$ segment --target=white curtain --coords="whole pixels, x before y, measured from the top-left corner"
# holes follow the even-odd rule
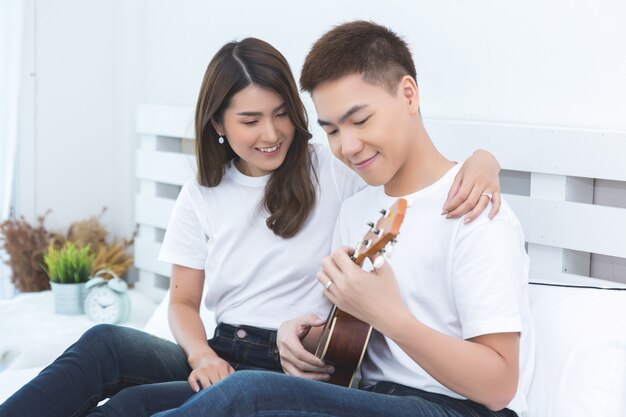
[[[15,175],[16,150],[17,144],[19,95],[23,54],[22,50],[24,33],[24,20],[25,0],[0,0],[0,7],[0,222],[5,220],[10,216]],[[3,262],[0,265],[0,298],[5,298],[12,293],[9,283],[9,272]],[[0,249],[0,262],[6,258],[6,254]]]

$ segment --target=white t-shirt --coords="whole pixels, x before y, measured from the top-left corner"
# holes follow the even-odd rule
[[[243,324],[276,330],[284,320],[311,313],[325,317],[331,307],[322,294],[316,278],[321,259],[330,253],[333,230],[342,202],[366,185],[357,175],[334,157],[327,145],[313,145],[312,160],[319,182],[316,205],[302,229],[293,238],[285,239],[274,234],[266,225],[267,213],[262,204],[265,186],[270,176],[250,177],[240,173],[233,164],[228,168],[222,181],[217,187],[203,187],[194,179],[183,186],[170,219],[159,256],[159,260],[187,267],[204,270],[207,289],[205,301],[207,308],[215,312],[217,321],[235,325]]]
[[[472,223],[464,224],[462,219],[450,220],[441,215],[441,207],[460,165],[459,163],[431,186],[405,197],[410,204],[390,260],[405,303],[414,316],[429,327],[448,335],[463,339],[500,332],[521,332],[520,355],[520,376],[517,394],[508,407],[523,416],[526,409],[525,397],[528,391],[534,367],[534,340],[527,292],[528,260],[524,247],[523,233],[518,220],[504,200],[499,214],[490,222],[487,209]],[[439,383],[417,364],[395,343],[374,330],[362,368],[362,385],[366,386],[379,381],[389,381],[457,398],[463,398]],[[383,187],[368,187],[343,203],[335,237],[335,247],[345,244],[354,246],[367,230],[365,224],[369,221],[377,222],[379,209],[391,207],[398,198],[386,196]]]

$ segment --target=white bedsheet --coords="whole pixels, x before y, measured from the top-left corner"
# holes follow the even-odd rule
[[[95,324],[84,315],[70,316],[54,314],[53,296],[51,290],[37,293],[27,293],[21,294],[10,300],[0,300],[0,376],[4,372],[36,367],[41,367],[50,363],[75,341],[89,328]],[[144,294],[135,290],[129,290],[131,301],[131,313],[128,321],[120,325],[142,328],[158,305],[151,300]]]

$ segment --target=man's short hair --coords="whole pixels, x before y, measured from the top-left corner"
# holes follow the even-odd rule
[[[361,74],[366,82],[384,87],[394,94],[400,80],[407,74],[416,79],[415,66],[408,46],[404,40],[388,28],[372,22],[362,21],[353,21],[335,27],[324,35],[315,43],[305,59],[300,78],[300,84],[303,91],[311,92],[320,84],[327,81],[333,81],[350,74],[357,73]]]

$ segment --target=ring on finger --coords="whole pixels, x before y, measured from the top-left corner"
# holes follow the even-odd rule
[[[488,197],[489,200],[492,200],[493,194],[494,193],[488,192],[483,192],[482,194],[481,192],[481,197],[484,196]]]
[[[334,281],[330,280],[325,284],[324,283],[323,288],[326,290],[328,290],[333,283],[333,282]]]

